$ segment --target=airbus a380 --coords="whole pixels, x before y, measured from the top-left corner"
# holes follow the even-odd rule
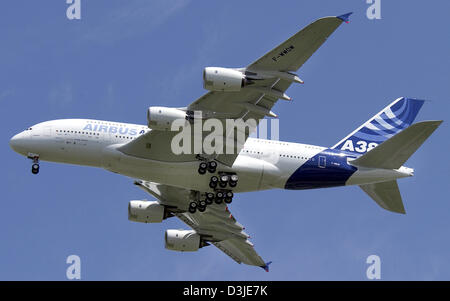
[[[399,213],[405,213],[396,179],[413,176],[413,169],[402,166],[443,121],[425,121],[412,124],[425,101],[404,97],[398,98],[362,125],[331,147],[324,147],[248,137],[252,130],[245,130],[244,144],[235,143],[232,153],[174,153],[171,144],[178,132],[171,130],[171,123],[181,119],[190,124],[196,121],[196,112],[200,112],[202,124],[213,118],[225,123],[226,120],[260,120],[266,117],[278,117],[271,110],[278,100],[292,100],[285,92],[292,83],[304,83],[295,73],[341,24],[348,21],[350,14],[318,19],[245,68],[230,68],[208,67],[204,69],[204,87],[210,91],[185,108],[149,107],[147,115],[147,125],[141,125],[86,119],[69,119],[48,121],[37,124],[11,138],[10,145],[14,151],[32,160],[32,173],[38,174],[40,160],[98,167],[136,179],[134,183],[155,197],[155,201],[135,200],[128,202],[128,218],[133,222],[158,223],[167,218],[176,216],[189,226],[192,230],[167,230],[165,234],[165,248],[177,251],[196,251],[200,248],[213,244],[237,262],[262,267],[268,271],[268,264],[256,252],[243,229],[230,212],[227,205],[232,202],[235,193],[281,188],[297,190],[352,185],[358,185],[382,208]],[[225,138],[224,143],[231,143]]]

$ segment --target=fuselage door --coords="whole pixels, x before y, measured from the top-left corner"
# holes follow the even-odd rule
[[[318,165],[319,168],[326,168],[326,157],[324,156],[319,156]]]

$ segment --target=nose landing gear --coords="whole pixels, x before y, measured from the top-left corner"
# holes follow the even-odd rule
[[[33,160],[33,162],[31,172],[34,174],[38,174],[39,172],[39,166],[40,168],[39,161],[39,156],[35,155],[31,156],[29,156],[27,157]]]
[[[38,174],[39,172],[39,164],[36,163],[32,165],[32,169],[31,172],[34,174]]]

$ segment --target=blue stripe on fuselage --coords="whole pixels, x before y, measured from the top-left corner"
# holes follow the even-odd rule
[[[334,149],[326,149],[308,160],[295,171],[286,182],[285,189],[290,189],[295,190],[332,187],[345,185],[348,178],[358,169],[347,163],[347,157],[354,157],[354,155]]]

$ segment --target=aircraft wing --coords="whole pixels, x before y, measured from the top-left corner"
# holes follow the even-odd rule
[[[340,26],[342,22],[348,22],[348,18],[352,13],[347,14],[335,17],[327,17],[321,18],[312,23],[298,32],[290,38],[276,47],[272,50],[251,64],[246,68],[250,69],[281,71],[296,71],[313,55],[335,30]]]
[[[225,204],[215,204],[207,207],[205,211],[192,214],[187,211],[190,201],[193,196],[190,190],[175,187],[146,181],[136,181],[135,184],[155,197],[159,200],[160,204],[164,205],[173,215],[177,217],[198,233],[204,241],[211,243],[237,262],[261,267],[267,269],[267,265],[257,253],[248,239],[249,236],[243,231],[244,227],[236,221]]]
[[[239,135],[234,131],[227,131],[226,119],[247,121],[251,119],[256,121],[256,125],[264,116],[277,117],[271,110],[278,99],[291,100],[285,93],[292,82],[303,83],[293,72],[298,70],[338,27],[342,22],[347,21],[350,14],[336,17],[327,17],[319,19],[304,28],[287,40],[260,58],[243,69],[247,78],[252,79],[252,84],[236,92],[210,91],[189,105],[186,109],[192,111],[201,112],[204,119],[213,118],[219,119],[223,124],[223,132],[221,137],[225,137],[224,146],[234,139],[234,151],[215,155],[214,159],[228,166],[232,166],[244,143],[237,143],[236,139]],[[186,154],[174,155],[171,150],[171,141],[176,132],[153,130],[120,148],[124,153],[135,156],[157,160],[170,161],[190,161],[195,160],[195,154],[191,155]],[[245,129],[245,140],[255,130],[256,126]],[[150,152],[147,148],[150,144],[152,148]]]

